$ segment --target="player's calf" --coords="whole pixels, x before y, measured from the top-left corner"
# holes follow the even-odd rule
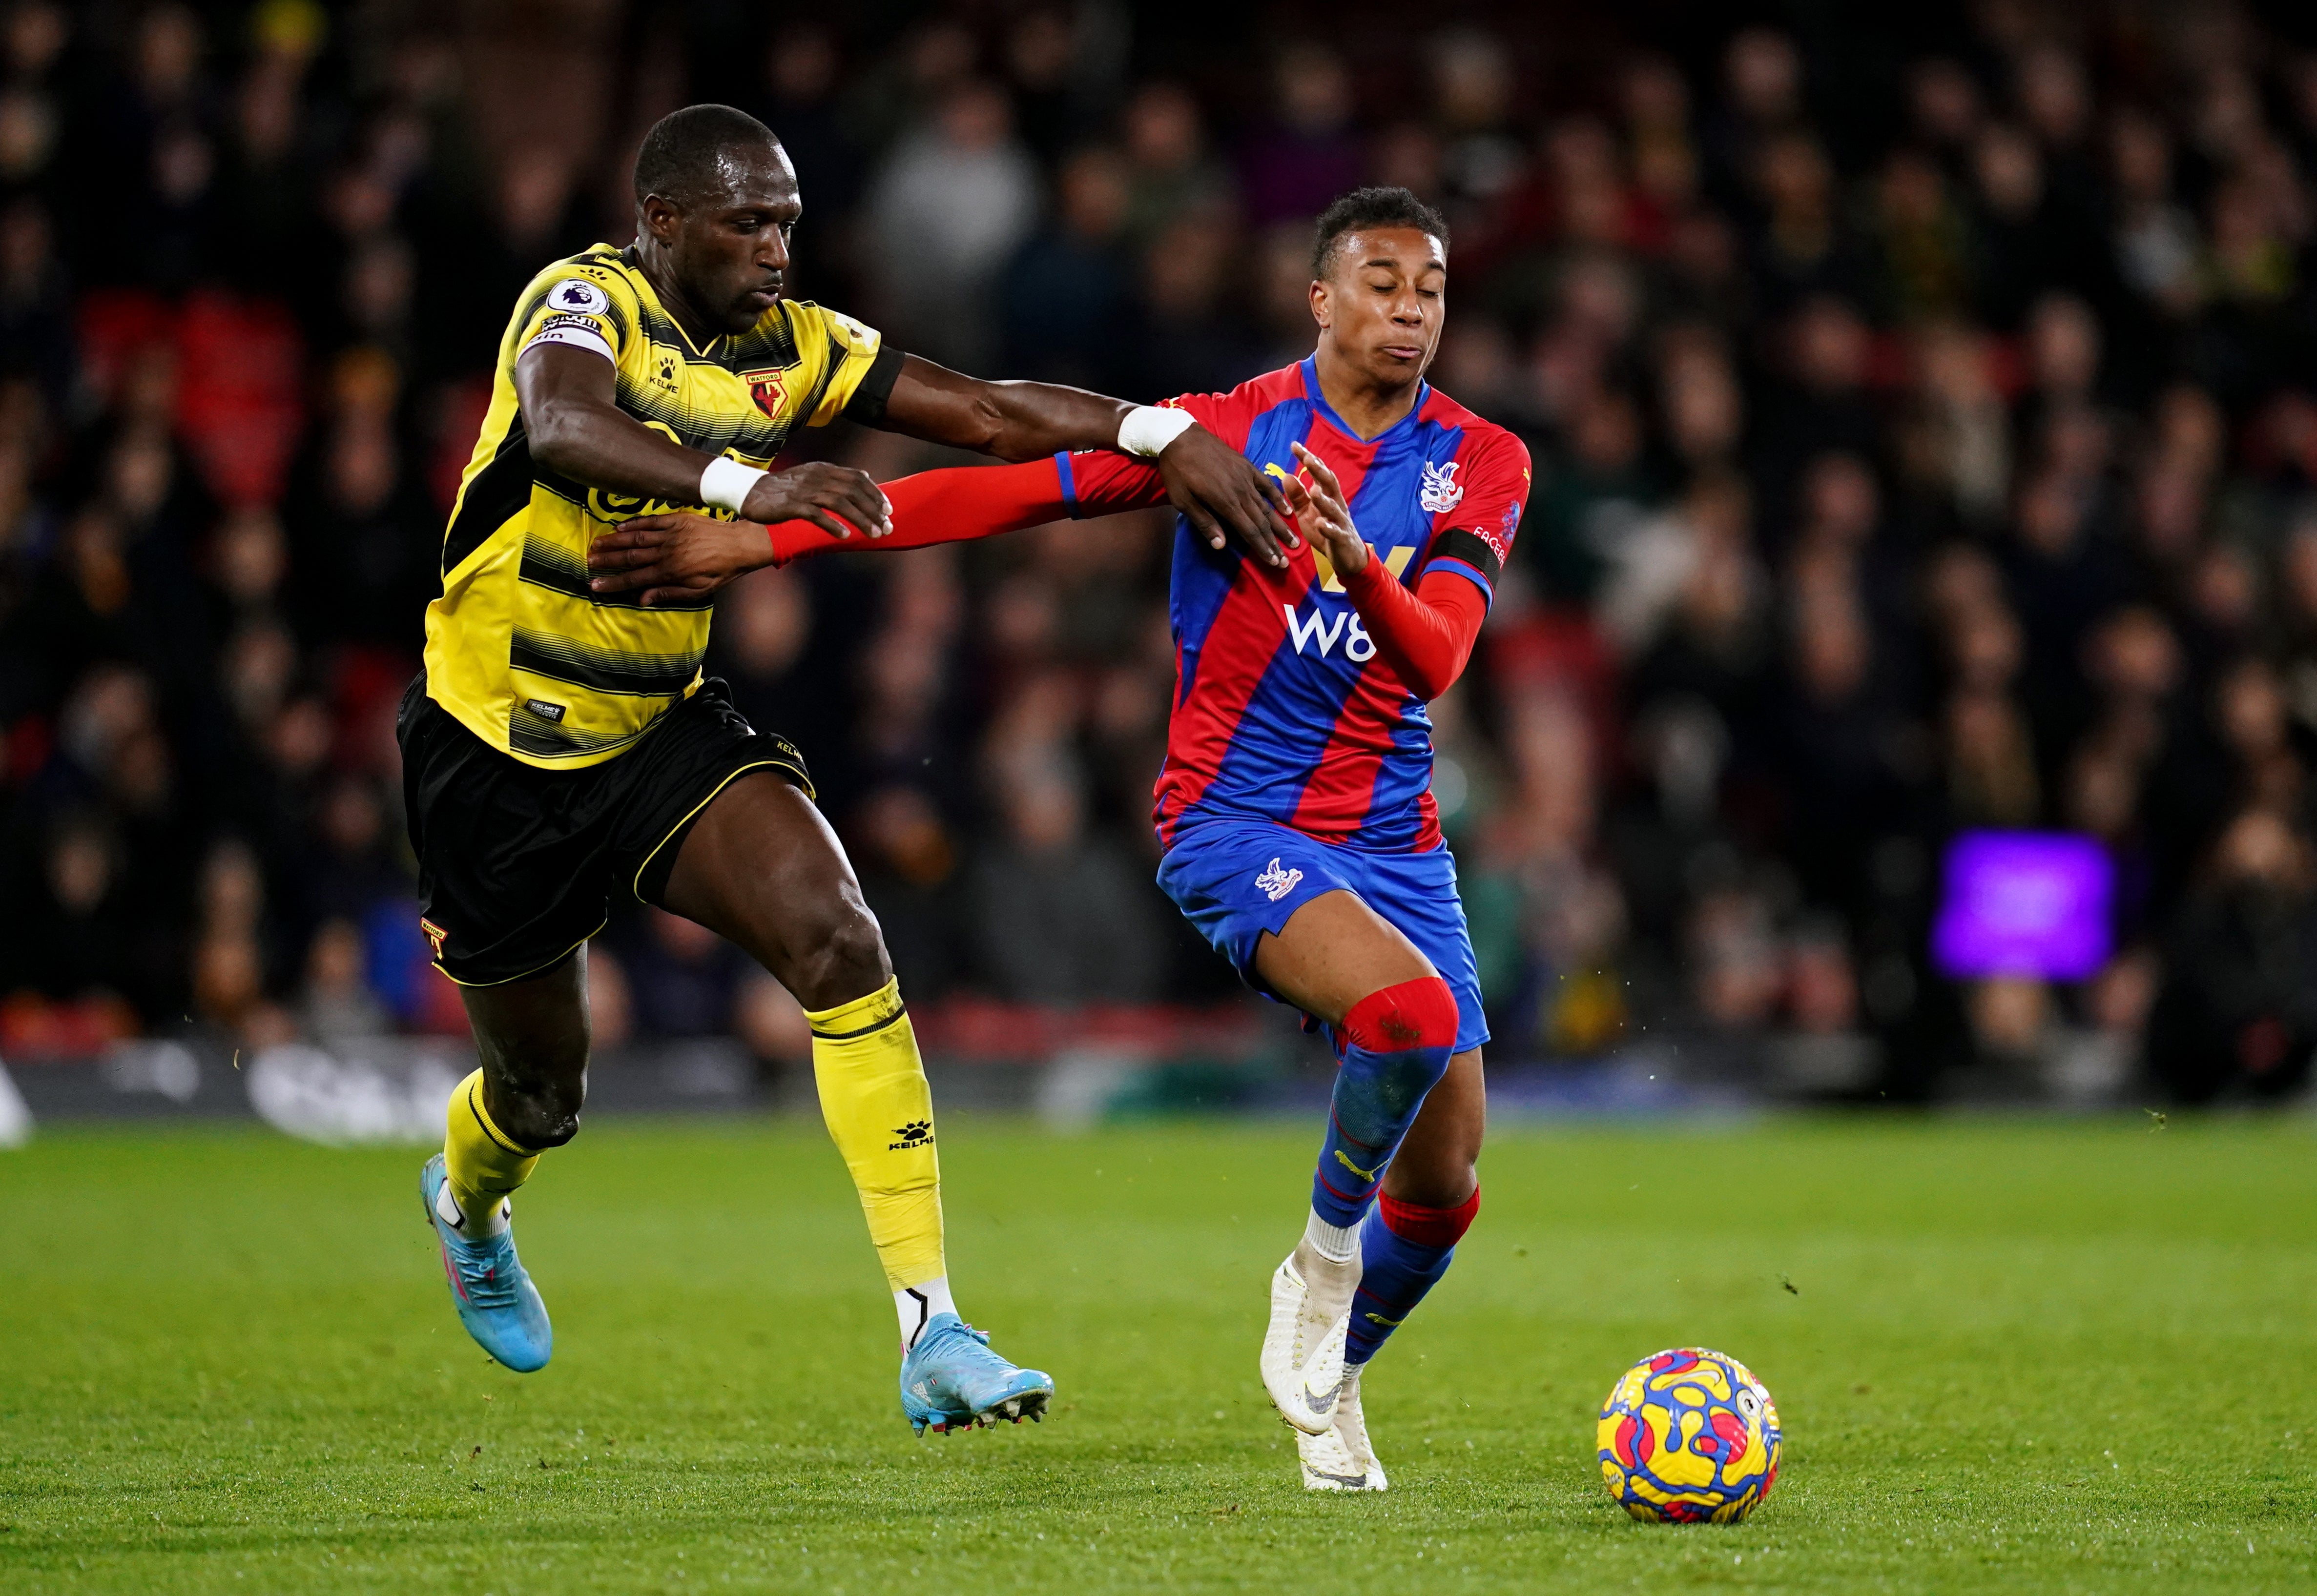
[[[1446,1071],[1458,1029],[1458,1006],[1445,980],[1431,976],[1382,988],[1359,1000],[1335,1028],[1342,1045],[1342,1058],[1313,1187],[1305,1237],[1274,1277],[1272,1312],[1259,1363],[1267,1391],[1290,1423],[1308,1435],[1321,1435],[1331,1422],[1344,1378],[1345,1323],[1363,1271],[1360,1225],[1381,1181],[1432,1087]]]
[[[928,1325],[943,1314],[956,1315],[946,1276],[938,1154],[930,1091],[911,1021],[896,979],[889,976],[866,995],[825,1008],[808,1007],[816,1086],[826,1125],[852,1175],[871,1235],[894,1295],[904,1354],[909,1352]]]
[[[448,1106],[445,1151],[429,1159],[422,1171],[420,1189],[426,1217],[435,1234],[446,1279],[462,1324],[488,1354],[509,1369],[527,1373],[544,1366],[551,1353],[551,1327],[542,1302],[514,1250],[511,1234],[511,1194],[526,1181],[538,1161],[538,1152],[514,1144],[483,1101],[483,1073],[478,1070],[454,1092]]]
[[[1362,1268],[1346,1334],[1346,1360],[1352,1371],[1363,1368],[1445,1273],[1453,1259],[1454,1248],[1478,1213],[1480,1195],[1477,1184],[1463,1203],[1445,1208],[1402,1202],[1382,1194],[1360,1227]]]
[[[523,1123],[488,1103],[484,1072],[479,1069],[461,1083],[447,1103],[441,1217],[459,1235],[471,1240],[483,1240],[505,1227],[513,1193],[525,1184],[536,1167],[543,1148],[520,1141],[510,1125]]]
[[[509,1231],[513,1194],[528,1181],[544,1151],[566,1143],[577,1132],[590,1038],[586,1011],[585,949],[532,977],[462,991],[483,1065],[461,1083],[447,1104],[443,1150],[422,1170],[422,1195],[457,1310],[465,1327],[497,1360],[526,1373],[545,1365],[551,1350],[551,1330],[538,1293],[516,1255]]]
[[[592,1039],[587,1003],[586,949],[582,947],[546,973],[498,985],[468,988],[461,992],[473,1031],[497,1134],[533,1154],[566,1144],[577,1134]],[[459,1155],[446,1147],[454,1181],[458,1178]]]
[[[1448,983],[1435,975],[1383,988],[1360,1000],[1336,1028],[1343,1054],[1331,1100],[1329,1123],[1312,1186],[1312,1210],[1327,1225],[1346,1232],[1357,1226],[1430,1090],[1446,1072],[1456,1038],[1460,1012]]]

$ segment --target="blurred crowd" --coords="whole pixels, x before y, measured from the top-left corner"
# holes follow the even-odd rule
[[[783,138],[803,186],[793,290],[862,316],[902,348],[981,374],[1069,381],[1141,398],[1225,388],[1308,352],[1311,218],[1346,187],[1406,183],[1451,218],[1451,310],[1437,384],[1530,442],[1535,490],[1473,668],[1438,705],[1438,804],[1459,860],[1500,1057],[1586,1058],[1651,1047],[1797,1090],[1910,1100],[1948,1087],[2099,1100],[2147,1074],[2185,1100],[2296,1090],[2317,1039],[2317,41],[2230,4],[1982,4],[1777,26],[1692,19],[1630,37],[1615,17],[1472,8],[1414,38],[1355,5],[1312,16],[1080,4],[861,8],[228,4],[31,4],[0,24],[0,1054],[90,1051],[129,1031],[203,1029],[246,1042],[461,1028],[455,993],[425,967],[399,813],[392,707],[414,668],[443,526],[514,292],[549,258],[631,232],[625,173],[643,126],[689,99],[740,103]],[[891,558],[847,557],[746,578],[720,602],[712,659],[749,715],[803,747],[913,996],[1070,1006],[1224,1001],[1236,983],[1156,894],[1147,810],[1169,700],[1165,516],[1150,514]],[[1946,979],[1925,953],[1948,840],[1986,827],[2088,833],[2116,865],[2112,958],[2090,980]],[[767,1055],[794,1046],[794,1008],[730,949],[682,921],[637,909],[597,943],[598,1025],[611,1038],[737,1034]],[[916,444],[840,426],[800,446],[888,476],[945,461]]]

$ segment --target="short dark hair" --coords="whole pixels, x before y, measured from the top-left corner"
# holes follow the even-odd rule
[[[1413,228],[1437,238],[1445,252],[1449,243],[1449,227],[1441,213],[1418,198],[1409,189],[1397,186],[1371,186],[1352,191],[1336,199],[1319,218],[1312,254],[1313,277],[1325,278],[1331,255],[1342,236],[1357,231],[1383,227]]]
[[[635,198],[639,205],[652,193],[683,205],[706,193],[716,180],[716,156],[734,146],[778,147],[777,138],[765,124],[744,111],[725,104],[703,103],[685,107],[663,117],[646,133],[636,160],[633,175]]]

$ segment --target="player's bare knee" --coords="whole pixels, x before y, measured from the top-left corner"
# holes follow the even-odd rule
[[[535,1151],[559,1146],[571,1141],[578,1132],[586,1092],[585,1059],[583,1055],[576,1070],[525,1079],[520,1085],[493,1093],[493,1118],[505,1135],[523,1147]]]
[[[863,905],[845,905],[852,911],[833,919],[798,961],[791,988],[807,1010],[833,1008],[880,990],[892,975],[880,925]]]
[[[577,1137],[580,1127],[579,1111],[576,1102],[568,1107],[559,1103],[541,1103],[530,1113],[519,1115],[514,1126],[503,1128],[525,1148],[536,1152],[563,1146]]]
[[[500,1129],[521,1146],[535,1150],[561,1146],[576,1137],[586,1094],[589,1045],[586,1028],[550,1039],[527,1038],[513,1044],[478,1030],[478,1040],[492,1116]]]

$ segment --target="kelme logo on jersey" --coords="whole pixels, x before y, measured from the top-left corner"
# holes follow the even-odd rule
[[[762,413],[770,418],[778,419],[786,398],[786,372],[782,368],[749,370],[738,374],[740,379],[748,386],[752,399]]]
[[[1464,489],[1454,480],[1460,462],[1452,460],[1443,465],[1424,464],[1419,495],[1420,507],[1428,513],[1442,513],[1454,510],[1462,501]]]
[[[574,278],[560,282],[549,291],[548,302],[558,310],[587,315],[600,315],[609,308],[609,299],[602,289],[584,280]]]

